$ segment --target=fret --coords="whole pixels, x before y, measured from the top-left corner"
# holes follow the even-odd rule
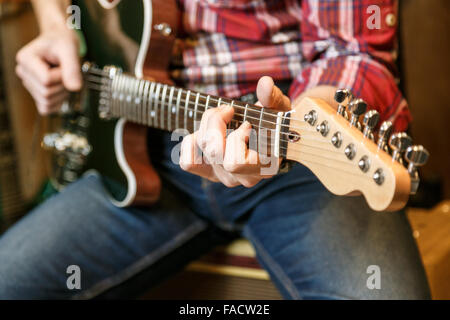
[[[145,81],[143,92],[142,110],[143,120],[143,124],[148,125],[147,111],[148,97],[150,83],[149,81]]]
[[[205,107],[205,111],[207,111],[209,106],[210,95],[207,95]]]
[[[178,89],[178,92],[176,104],[176,119],[175,123],[176,127],[175,129],[178,129],[179,125],[179,113],[180,105],[181,95],[183,90],[182,89]]]
[[[147,125],[152,126],[153,122],[153,120],[151,117],[152,107],[154,99],[154,92],[156,84],[155,82],[151,82],[149,96],[147,107],[147,115],[146,113],[147,119]]]
[[[169,131],[172,131],[172,116],[174,112],[172,112],[173,110],[173,106],[172,101],[174,93],[175,87],[173,86],[171,86],[169,97],[167,114],[167,126]]]
[[[261,135],[262,123],[264,112],[264,108],[261,108],[260,111],[260,115],[258,127],[258,151],[260,152],[262,151],[266,152],[266,150],[261,150]]]
[[[140,108],[141,92],[141,80],[139,79],[138,78],[133,89],[132,101],[134,109],[136,110],[136,122],[139,123],[140,123],[141,119],[140,116],[141,112]]]
[[[131,96],[132,84],[135,81],[127,77],[125,80],[125,103],[124,116],[127,118],[131,116],[132,121],[134,121],[134,111],[131,104],[132,97]]]
[[[117,77],[115,77],[112,82],[112,95],[111,93],[112,98],[111,109],[112,115],[117,116],[118,116],[117,103],[118,105],[118,86],[119,78]]]
[[[143,92],[145,84],[145,81],[141,79],[139,79],[138,90],[138,97],[136,97],[135,102],[137,104],[138,114],[138,120],[140,124],[143,124]]]
[[[132,91],[132,86],[134,83],[134,79],[127,78],[126,80],[125,93],[126,91],[125,102],[125,115],[127,118],[130,117],[132,121],[135,121],[134,108],[133,108],[131,103],[132,101],[132,95],[131,97]]]
[[[133,103],[134,108],[136,111],[136,122],[139,123],[140,123],[140,97],[141,97],[140,93],[141,87],[141,82],[138,78],[133,89],[132,103]]]
[[[215,107],[219,107],[221,103],[222,99],[220,96],[217,103],[217,106]]]
[[[196,130],[197,114],[198,104],[200,93],[198,92],[196,97],[194,109],[193,125],[194,133]]]
[[[248,102],[245,106],[244,117],[243,118],[243,122],[245,122],[247,117],[248,106]]]
[[[164,115],[165,105],[166,101],[165,101],[167,90],[168,85],[166,84],[164,87],[162,96],[160,105],[161,107],[161,113],[160,128],[163,129],[164,129],[164,123],[165,123],[164,119]]]
[[[114,94],[113,92],[115,102],[114,105],[114,116],[119,116],[119,102],[120,90],[119,92],[120,77],[118,76],[114,85]]]
[[[233,123],[233,118],[227,125],[227,129],[233,129],[232,127],[231,127]],[[231,100],[231,105],[229,102],[230,107],[234,108],[234,100]],[[236,124],[234,129],[236,129],[237,128],[237,124]],[[228,136],[228,133],[227,134]]]
[[[133,89],[134,79],[132,79],[128,78],[126,82],[125,91],[126,92],[125,99],[125,112],[126,116],[131,118],[131,121],[135,122],[136,121],[134,111],[135,111],[133,107],[131,94]]]
[[[124,101],[125,97],[124,90],[124,81],[125,76],[121,76],[119,86],[119,116],[122,117],[123,117]]]
[[[159,97],[162,84],[158,83],[157,86],[156,91],[155,98],[153,102],[153,107],[151,113],[151,117],[153,121],[153,125],[156,129],[158,126],[158,119],[157,114],[158,116],[158,111]]]
[[[191,92],[189,89],[186,96],[185,104],[184,117],[184,129],[188,130],[187,125],[187,118],[188,106]]]

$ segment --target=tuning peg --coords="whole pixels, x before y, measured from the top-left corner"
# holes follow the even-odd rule
[[[346,89],[340,89],[336,90],[334,98],[335,100],[338,104],[338,108],[337,113],[341,115],[345,118],[348,119],[348,115],[346,110],[348,103],[352,100],[353,96],[353,95],[350,90]],[[347,105],[344,103],[347,102]]]
[[[429,157],[429,152],[421,145],[416,145],[414,146],[410,146],[406,149],[405,156],[406,161],[409,163],[408,168],[409,173],[411,174],[415,172],[417,168],[418,167],[423,166],[427,161]]]
[[[392,135],[389,140],[389,145],[393,151],[392,155],[393,159],[401,163],[403,163],[402,159],[402,155],[406,150],[412,143],[412,139],[404,132],[400,132]]]
[[[416,145],[414,146],[409,146],[405,153],[405,159],[408,163],[408,171],[410,175],[411,179],[411,194],[415,194],[418,188],[420,182],[418,173],[417,168],[424,165],[427,161],[429,157],[429,152],[421,145]]]
[[[352,113],[350,121],[350,125],[353,126],[358,127],[356,128],[361,129],[361,125],[358,120],[360,116],[366,112],[367,106],[366,102],[365,102],[361,99],[357,99],[349,103],[349,111]]]
[[[388,121],[386,121],[381,124],[378,135],[379,136],[378,141],[378,148],[385,151],[389,151],[388,150],[387,142],[393,131],[393,126],[392,122]]]
[[[379,113],[375,110],[369,110],[365,115],[363,121],[364,127],[364,131],[363,133],[365,137],[374,140],[373,130],[376,126],[377,125],[380,118],[380,117]]]

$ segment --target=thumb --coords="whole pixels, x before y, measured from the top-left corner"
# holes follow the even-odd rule
[[[276,109],[282,111],[287,111],[291,110],[291,102],[289,98],[281,92],[281,90],[277,86],[276,87],[272,78],[268,76],[265,76],[260,78],[258,82],[256,91],[257,97],[259,101],[264,107]]]
[[[78,55],[78,51],[76,46],[72,43],[64,43],[60,45],[59,55],[59,59],[63,83],[65,88],[70,91],[77,91],[81,90],[82,86],[82,81],[80,61]]]

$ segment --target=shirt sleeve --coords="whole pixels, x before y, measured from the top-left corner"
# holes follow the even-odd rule
[[[368,104],[369,108],[379,110],[382,121],[389,120],[393,122],[396,131],[405,131],[411,118],[407,104],[397,85],[395,64],[397,45],[396,33],[397,15],[397,2],[393,0],[342,0],[338,1],[302,0],[302,13],[303,17],[301,26],[302,42],[302,52],[308,63],[297,76],[294,80],[289,93],[292,100],[308,89],[321,85],[329,85],[337,87],[350,89],[356,97],[364,99]]]

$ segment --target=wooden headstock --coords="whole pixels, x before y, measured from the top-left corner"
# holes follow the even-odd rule
[[[287,159],[300,162],[311,170],[330,192],[339,195],[349,195],[356,192],[362,193],[371,208],[377,211],[392,211],[400,209],[406,205],[411,188],[411,179],[408,170],[386,152],[378,148],[377,144],[370,139],[365,137],[361,131],[339,114],[323,100],[312,98],[305,98],[293,110],[291,115],[289,129],[292,134],[287,146]]]

